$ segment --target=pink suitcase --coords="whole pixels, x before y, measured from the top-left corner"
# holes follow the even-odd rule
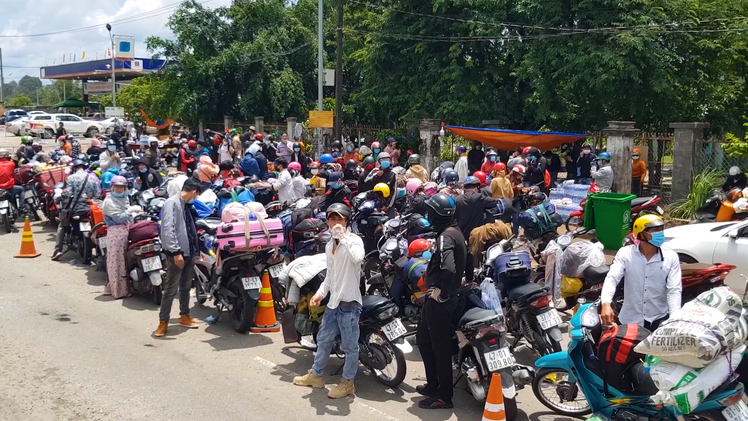
[[[268,248],[284,244],[284,232],[282,223],[280,219],[274,218],[263,219],[259,218],[256,220],[242,221],[227,223],[223,223],[217,228],[216,236],[219,250],[224,251],[229,251],[235,249],[256,249]]]

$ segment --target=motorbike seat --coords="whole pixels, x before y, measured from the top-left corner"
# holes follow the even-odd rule
[[[498,319],[499,315],[496,311],[492,310],[476,307],[468,310],[465,313],[458,322],[457,329],[470,328],[485,324],[494,319]]]
[[[631,203],[631,208],[636,207],[642,205],[655,198],[656,197],[638,197],[634,199],[633,199]]]
[[[381,296],[373,295],[367,295],[362,297],[362,318],[364,318],[364,315],[373,310],[389,303],[390,299]]]
[[[583,277],[586,285],[593,285],[604,282],[606,276],[610,269],[608,265],[604,264],[600,266],[589,266],[583,270]]]
[[[658,388],[654,383],[650,375],[642,363],[636,363],[631,368],[632,379],[634,388],[633,395],[649,396],[654,395],[658,392]]]
[[[149,243],[159,241],[159,239],[157,238],[150,238],[136,242],[128,244],[128,249],[132,249]]]
[[[511,301],[516,302],[530,301],[530,299],[540,295],[547,294],[548,290],[545,288],[535,283],[528,283],[509,290],[508,297]]]
[[[196,221],[196,228],[201,229],[212,235],[216,234],[217,230],[221,223],[221,220],[217,218],[207,218]]]

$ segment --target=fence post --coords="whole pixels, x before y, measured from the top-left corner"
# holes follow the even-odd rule
[[[669,124],[669,128],[674,129],[673,158],[672,193],[672,201],[686,200],[690,192],[694,162],[694,151],[695,143],[699,140],[703,140],[704,136],[704,129],[708,127],[709,123],[699,122],[678,122]]]
[[[441,144],[440,146],[439,132],[441,128],[440,120],[434,119],[422,119],[419,123],[419,128],[421,143],[421,147],[420,151],[423,153],[424,159],[421,160],[421,164],[430,172],[439,165],[440,153]]]
[[[256,133],[263,133],[264,131],[264,117],[262,116],[256,116],[254,119],[254,124],[256,131]]]
[[[229,130],[232,128],[233,122],[232,116],[228,115],[224,115],[224,131]]]
[[[608,121],[608,126],[603,130],[603,134],[607,139],[607,152],[612,156],[610,164],[613,170],[616,184],[616,191],[620,193],[631,193],[631,174],[632,170],[631,155],[634,143],[634,139],[640,131],[634,127],[636,122],[630,121]]]
[[[287,126],[287,133],[288,137],[291,141],[295,141],[294,136],[294,131],[297,120],[297,118],[295,117],[288,117],[286,118]]]
[[[199,140],[204,140],[204,122],[201,120],[200,119],[198,124],[199,136]]]

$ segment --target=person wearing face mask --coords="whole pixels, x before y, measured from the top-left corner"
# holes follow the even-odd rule
[[[99,157],[101,153],[105,151],[106,150],[102,145],[101,141],[95,138],[91,140],[91,145],[86,152],[86,155],[90,156]]]
[[[581,153],[576,161],[576,183],[590,185],[592,181],[592,176],[591,174],[595,165],[596,156],[592,152],[591,146],[588,144],[583,144]]]
[[[229,161],[233,162],[236,152],[232,140],[228,137],[223,137],[221,144],[218,149],[219,162],[224,162]]]
[[[485,156],[485,162],[482,163],[480,170],[481,171],[487,174],[491,174],[495,165],[498,161],[498,156],[496,151],[492,148],[486,151]]]
[[[641,150],[638,148],[633,148],[632,153],[632,177],[631,192],[638,196],[642,196],[642,189],[643,181],[646,176],[647,172],[647,167],[645,161],[641,157]]]
[[[741,189],[745,189],[748,181],[745,174],[741,172],[740,168],[737,166],[732,166],[729,170],[729,175],[722,187],[724,192],[728,192],[733,189],[737,188],[743,190]]]
[[[301,165],[297,162],[292,162],[288,164],[288,170],[292,177],[292,184],[294,192],[296,197],[303,198],[307,196],[307,180],[302,177],[301,172]]]
[[[399,165],[400,151],[397,147],[397,142],[395,138],[391,137],[387,139],[387,145],[384,150],[386,153],[390,154],[392,166],[395,167]]]
[[[377,141],[374,142],[373,141],[370,148],[372,152],[371,154],[375,161],[378,161],[379,157],[379,154],[382,152],[380,143]]]
[[[328,398],[341,398],[355,394],[354,379],[358,371],[359,337],[359,320],[362,310],[362,297],[359,283],[362,266],[365,255],[363,240],[347,228],[351,218],[350,208],[337,202],[328,208],[326,214],[327,224],[330,229],[333,240],[328,243],[325,249],[327,265],[326,277],[309,303],[313,307],[320,306],[325,298],[329,295],[322,321],[317,334],[317,350],[312,367],[306,375],[294,377],[293,384],[321,389],[325,387],[324,373],[334,344],[339,338],[340,349],[345,355],[342,378],[339,384],[328,392]]]
[[[352,206],[350,201],[351,191],[343,182],[343,173],[338,171],[330,172],[327,179],[327,190],[325,194],[325,199],[320,207],[320,211],[326,211],[329,207],[335,203],[341,203],[349,207]]]
[[[404,312],[406,304],[411,301],[410,291],[417,293],[421,292],[421,287],[425,286],[423,282],[423,276],[426,271],[429,261],[432,257],[431,246],[430,242],[426,239],[422,238],[417,238],[410,242],[408,246],[408,260],[400,259],[396,262],[389,294],[392,298],[392,301],[397,305],[401,312]],[[406,288],[409,284],[410,288]]]
[[[598,156],[599,169],[591,171],[592,178],[595,180],[599,192],[609,192],[613,191],[614,177],[614,173],[612,168],[610,165],[611,155],[607,152],[601,152]]]
[[[429,182],[429,174],[427,170],[420,164],[420,156],[417,154],[413,154],[408,157],[408,161],[409,167],[405,174],[406,179],[417,178],[423,183]]]
[[[144,156],[147,160],[150,167],[154,169],[158,168],[160,164],[161,156],[159,149],[159,143],[158,139],[154,136],[150,136],[148,140],[149,146],[147,150],[145,151]]]
[[[114,168],[119,169],[121,165],[121,161],[119,156],[117,152],[117,148],[116,144],[112,139],[107,142],[107,149],[99,154],[99,167],[102,172],[106,171],[110,168]]]
[[[191,173],[195,169],[197,161],[195,156],[197,147],[197,143],[193,140],[190,140],[180,148],[179,154],[178,165],[178,170],[183,172],[187,172]],[[186,148],[184,147],[186,144]]]
[[[128,243],[128,224],[132,222],[135,214],[142,210],[139,206],[131,206],[127,194],[127,180],[121,176],[114,176],[111,181],[111,190],[105,199],[103,205],[104,220],[107,227],[106,243],[107,257],[106,261],[107,279],[104,294],[111,295],[113,299],[125,298],[130,295],[128,287],[125,255]]]
[[[376,184],[373,179],[374,178],[369,176],[376,168],[376,164],[374,159],[371,155],[364,158],[362,165],[363,171],[358,180],[358,191],[363,192],[371,190]]]
[[[67,137],[68,136],[61,136],[57,139],[60,145],[59,149],[64,153],[69,156],[72,156],[72,145],[68,142]]]
[[[77,159],[72,162],[72,169],[73,173],[66,179],[64,188],[70,195],[71,199],[66,208],[60,210],[61,215],[56,237],[55,250],[51,258],[54,262],[58,260],[63,256],[63,242],[65,233],[71,229],[72,218],[76,215],[90,211],[89,199],[96,199],[100,197],[101,192],[99,179],[95,174],[87,172],[88,164],[84,161]],[[83,261],[84,265],[90,263],[89,261]]]
[[[289,206],[303,197],[304,196],[298,197],[293,185],[293,178],[287,168],[288,167],[288,163],[284,158],[280,157],[274,161],[274,170],[279,173],[276,180],[268,183],[253,183],[251,187],[266,187],[273,191],[277,192],[278,200],[285,205]]]
[[[379,156],[379,162],[380,166],[378,170],[374,169],[365,177],[364,186],[365,188],[369,185],[375,186],[379,183],[383,183],[387,185],[391,192],[397,192],[397,175],[392,171],[390,155],[386,152],[382,152]],[[387,208],[391,208],[397,196],[396,194],[390,194],[389,203],[385,204]],[[363,190],[359,189],[360,192],[369,190]],[[361,186],[361,180],[359,182]]]
[[[467,150],[465,146],[460,145],[456,147],[456,151],[460,156],[455,164],[454,169],[458,175],[458,182],[464,182],[469,174],[469,169],[468,160],[466,154]]]
[[[528,163],[524,181],[525,187],[536,186],[542,189],[544,188],[545,173],[547,166],[546,160],[542,155],[539,149],[532,146],[527,152],[526,157],[527,163]]]
[[[190,315],[190,290],[192,285],[194,272],[194,257],[199,254],[199,242],[195,222],[197,216],[192,206],[193,201],[199,196],[201,188],[200,182],[193,178],[186,178],[179,194],[171,196],[164,202],[161,212],[161,236],[162,252],[167,255],[166,264],[166,275],[162,284],[163,294],[159,314],[159,323],[157,328],[153,333],[153,337],[163,337],[167,332],[174,297],[179,293],[179,325],[188,328],[198,328],[197,322]]]
[[[633,233],[636,239],[636,244],[623,247],[618,251],[603,284],[601,295],[602,307],[601,318],[604,325],[614,325],[616,314],[612,307],[612,302],[618,285],[625,277],[623,289],[625,299],[618,318],[621,324],[638,324],[653,332],[664,321],[681,308],[681,297],[682,287],[680,262],[676,252],[663,246],[665,240],[664,229],[665,223],[659,215],[648,214],[635,219],[633,226]]]
[[[514,198],[514,193],[511,182],[506,178],[506,166],[503,162],[498,162],[493,166],[492,177],[493,177],[490,185],[491,197],[494,199],[507,198],[511,200]]]
[[[137,184],[139,184],[138,191],[143,191],[160,186],[162,182],[160,174],[149,166],[149,160],[143,156],[137,163],[138,170],[137,177]]]
[[[485,157],[485,153],[482,149],[482,144],[479,142],[473,142],[473,148],[467,153],[468,167],[469,174],[473,174],[477,171],[480,171]]]
[[[264,156],[270,161],[274,161],[278,156],[277,152],[275,147],[271,141],[268,135],[257,134],[262,142],[261,149]]]
[[[357,151],[352,142],[347,142],[345,146],[345,153],[343,157],[344,161],[348,162],[348,161],[352,160],[356,163],[360,162],[359,161],[358,151]]]

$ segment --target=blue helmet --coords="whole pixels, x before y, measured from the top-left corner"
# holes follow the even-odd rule
[[[327,153],[320,156],[319,162],[322,164],[328,164],[333,163],[333,158],[331,154],[327,154]]]
[[[607,152],[602,152],[596,157],[601,160],[611,161],[611,155]]]
[[[453,184],[457,182],[459,178],[459,177],[458,173],[454,170],[450,169],[445,171],[444,176],[444,180],[447,185]]]
[[[456,147],[457,151],[457,152],[461,153],[465,153],[467,150],[465,146],[460,145]]]
[[[465,178],[464,184],[467,188],[467,186],[475,185],[479,186],[481,183],[478,177],[473,176],[469,176]]]

